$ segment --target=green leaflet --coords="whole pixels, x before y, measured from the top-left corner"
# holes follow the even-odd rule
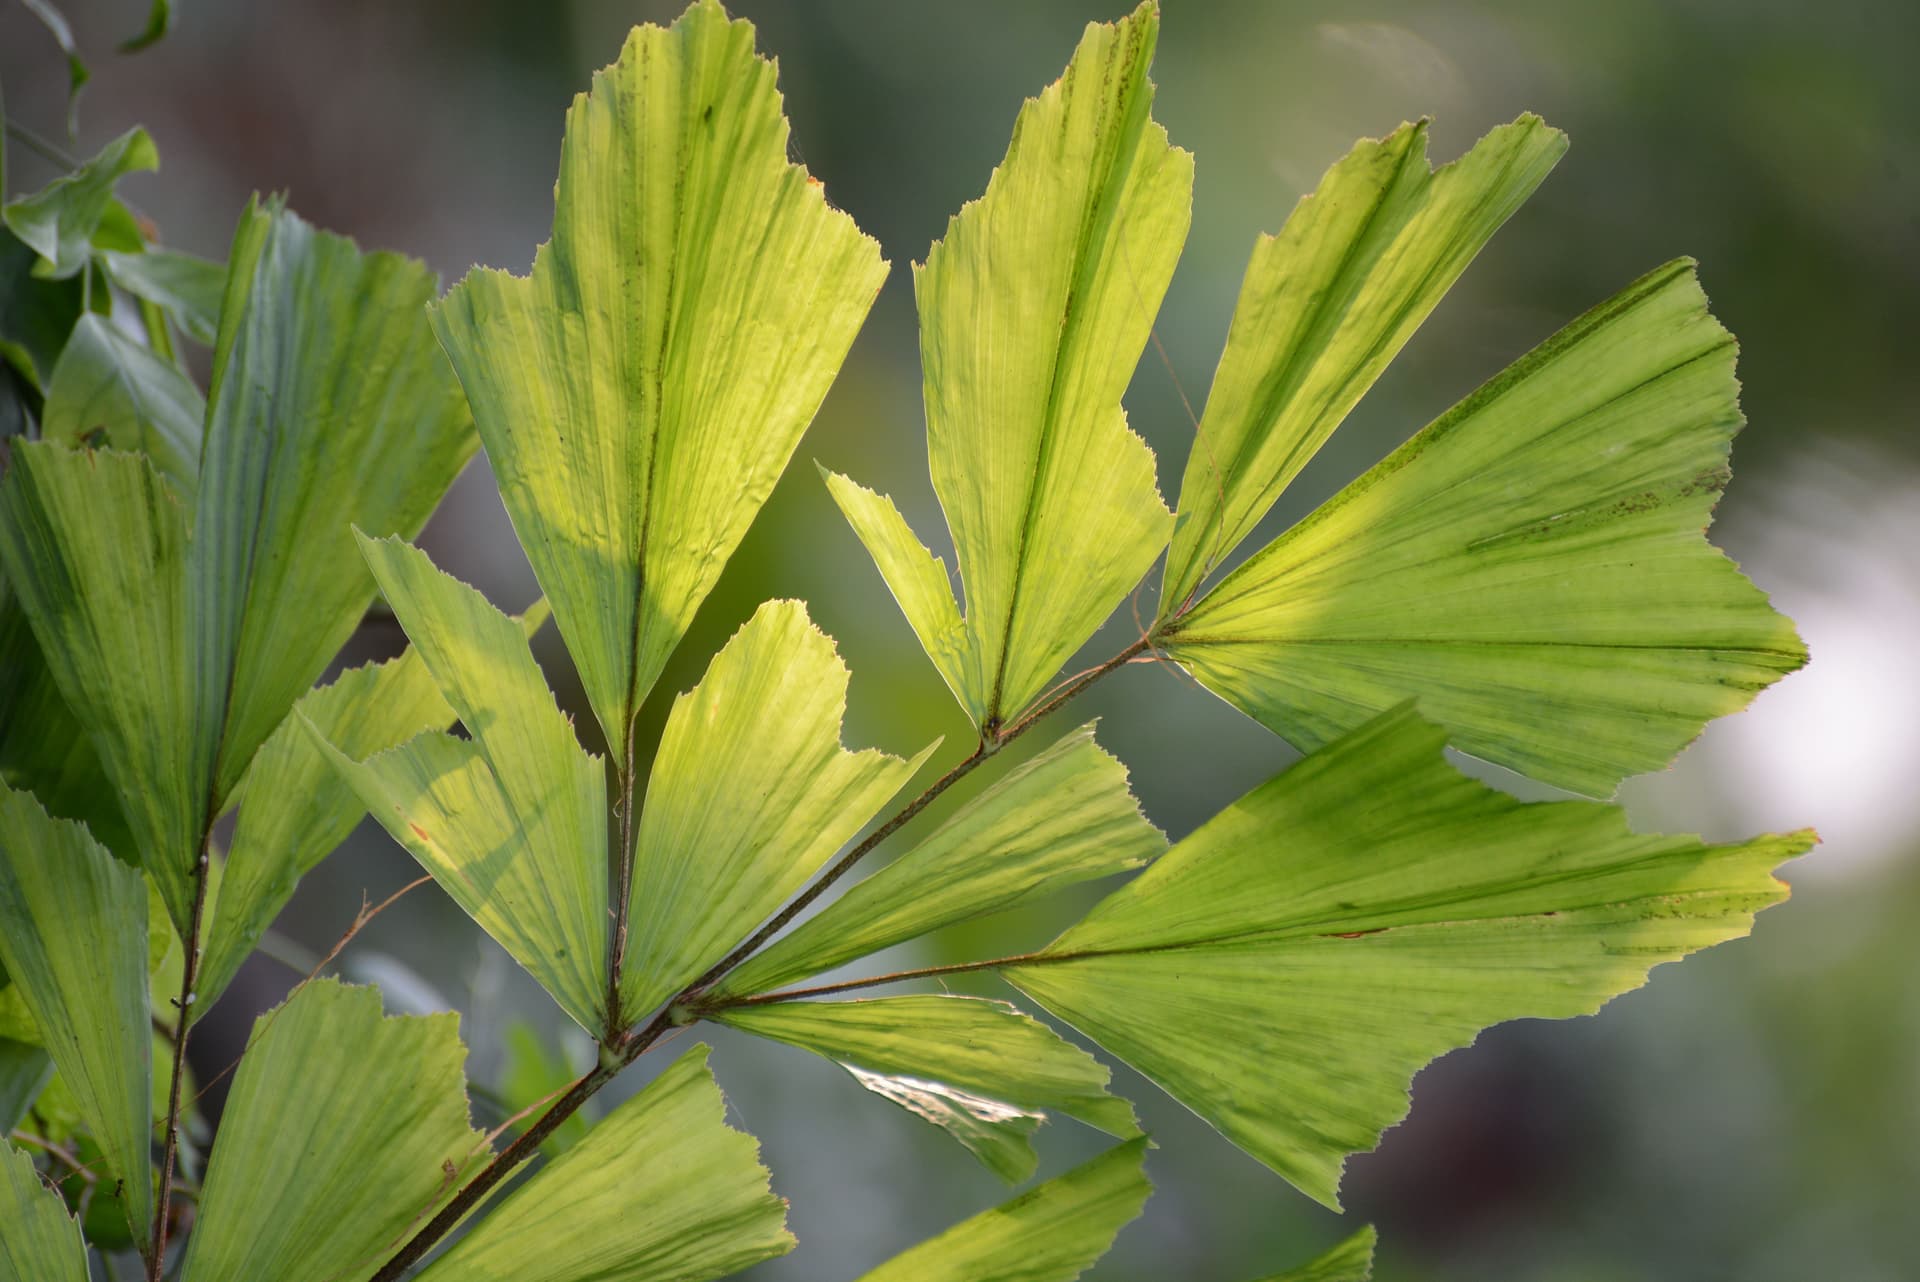
[[[1805,651],[1790,625],[1703,535],[1726,472],[1730,437],[1739,425],[1732,339],[1711,317],[1688,261],[1652,272],[1536,348],[1228,576],[1187,615],[1161,633],[1170,652],[1215,693],[1309,750],[1413,695],[1462,749],[1577,791],[1607,796],[1625,774],[1660,767],[1710,719],[1742,708],[1756,691],[1804,662]]]
[[[435,569],[425,554],[401,541],[362,539],[360,544],[385,596],[472,740],[428,733],[361,763],[314,726],[315,738],[368,809],[466,911],[550,992],[571,1017],[597,1037],[607,1029],[608,892],[605,772],[602,763],[580,747],[570,723],[559,711],[519,624],[493,608],[477,591]]]
[[[138,34],[122,42],[119,48],[122,53],[137,52],[147,48],[164,38],[172,27],[175,17],[172,0],[151,0],[145,25]]]
[[[101,783],[106,774],[97,754],[60,693],[21,606],[0,577],[0,784],[33,793],[52,816],[84,821],[94,837],[129,863],[137,863],[140,856],[112,788]]]
[[[81,317],[55,366],[47,390],[41,425],[43,438],[73,445],[91,444],[97,430],[114,449],[144,453],[180,494],[191,496],[197,484],[206,401],[181,369],[126,335],[110,318],[92,314]]]
[[[10,1037],[0,1036],[0,1135],[9,1132],[16,1126],[53,1075],[53,1064],[45,1048],[37,1043],[16,1040]]]
[[[720,1010],[709,1016],[718,1022],[805,1049],[842,1064],[865,1086],[948,1131],[1000,1177],[1016,1184],[1032,1175],[1038,1160],[1027,1138],[1045,1118],[1045,1110],[1058,1110],[1123,1138],[1140,1134],[1133,1110],[1126,1101],[1107,1093],[1109,1071],[1092,1057],[1006,1003],[981,999],[928,995],[835,1002],[788,1002]]]
[[[436,279],[422,264],[390,253],[362,254],[349,240],[317,231],[276,205],[248,207],[236,233],[216,349],[190,573],[197,625],[198,707],[195,774],[211,780],[216,814],[260,746],[350,635],[373,597],[373,583],[354,547],[349,526],[412,537],[471,454],[476,441],[459,389],[434,341],[422,309],[436,292]]]
[[[297,881],[343,841],[367,812],[366,804],[334,767],[331,756],[317,748],[301,722],[304,717],[328,744],[355,761],[386,751],[425,731],[443,729],[457,718],[416,649],[394,659],[345,671],[332,684],[309,691],[260,749],[246,777],[238,821],[219,893],[215,898],[197,985],[200,997],[196,1015],[216,999],[294,891]],[[522,633],[530,637],[547,615],[542,602],[521,618]]]
[[[485,269],[470,273],[433,311],[435,325],[467,390],[508,510],[553,610],[617,763],[627,763],[632,717],[785,466],[833,379],[886,276],[877,245],[827,203],[817,183],[787,160],[788,133],[772,63],[754,56],[751,24],[729,21],[715,0],[701,0],[670,29],[635,28],[620,56],[567,113],[552,241],[539,250],[529,279]]]
[[[1585,801],[1526,805],[1455,772],[1442,757],[1445,733],[1402,705],[1324,748],[1235,803],[1102,903],[1031,962],[1004,968],[1008,980],[1143,1073],[1314,1199],[1333,1207],[1342,1163],[1406,1114],[1408,1081],[1427,1062],[1504,1019],[1583,1015],[1644,982],[1650,967],[1747,932],[1755,912],[1787,895],[1769,870],[1814,844],[1810,832],[1710,847],[1693,838],[1634,835],[1617,808]]]
[[[34,271],[45,278],[64,279],[78,275],[89,264],[92,237],[106,215],[118,181],[132,172],[157,170],[159,163],[158,153],[145,129],[135,128],[115,139],[77,170],[59,177],[40,191],[7,204],[2,212],[7,227],[41,257]]]
[[[1021,711],[1139,581],[1170,537],[1171,520],[1156,490],[1153,455],[1128,428],[1120,403],[1172,274],[1189,222],[1193,165],[1149,116],[1153,90],[1146,73],[1157,38],[1158,9],[1146,2],[1127,20],[1089,26],[1065,76],[1022,108],[1009,150],[982,197],[961,210],[915,274],[932,479],[953,536],[968,610],[959,636],[952,635],[958,609],[933,584],[946,576],[886,501],[844,484],[834,489],[942,674],[981,729],[991,734]]]
[[[77,1221],[69,1215],[62,1197],[41,1179],[28,1153],[0,1140],[0,1224],[6,1227],[0,1238],[0,1282],[89,1282],[86,1250]]]
[[[707,1047],[697,1046],[681,1056],[648,1087],[615,1110],[581,1141],[526,1182],[419,1276],[422,1282],[588,1282],[632,1278],[698,1282],[730,1274],[793,1249],[782,1200],[772,1195],[752,1137],[725,1125],[725,1102],[707,1066]]]
[[[300,987],[286,1003],[258,1018],[235,1078],[208,1168],[181,1275],[204,1282],[269,1278],[277,1282],[331,1282],[368,1275],[417,1222],[425,1220],[490,1153],[486,1139],[469,1125],[456,1016],[384,1017],[378,991],[320,979]]]
[[[83,1120],[101,1145],[112,1177],[124,1182],[129,1222],[137,1239],[153,1218],[153,1195],[149,1145],[153,1122],[150,1097],[152,1036],[148,998],[148,891],[138,872],[118,862],[77,823],[50,818],[32,796],[0,788],[0,961],[33,1017],[43,1041]]]
[[[0,290],[0,358],[17,371],[28,387],[37,391],[44,386],[74,324],[83,311],[83,288],[80,279],[48,280],[29,274],[38,257],[34,250],[5,228],[0,226],[0,278],[9,282],[9,289]]]
[[[1256,244],[1186,472],[1161,600],[1163,618],[1185,604],[1211,569],[1248,534],[1384,370],[1492,235],[1542,181],[1566,149],[1565,137],[1532,115],[1489,133],[1468,154],[1435,173],[1428,167],[1426,122],[1403,126],[1384,140],[1360,142],[1299,204],[1278,236],[1262,236]]]
[[[182,505],[145,457],[109,451],[77,452],[49,442],[14,442],[11,467],[0,484],[0,567],[30,620],[61,695],[89,737],[116,792],[140,861],[161,891],[176,923],[188,921],[193,893],[191,878],[205,826],[204,795],[179,744],[185,727],[193,726],[186,592],[187,520]]]
[[[1128,787],[1126,767],[1095,744],[1091,722],[1019,766],[956,813],[913,850],[851,888],[842,897],[737,968],[715,989],[720,998],[765,992],[961,920],[1014,907],[1073,884],[1142,866],[1165,850],[1165,837],[1144,818]]]
[[[757,924],[775,912],[913,776],[938,741],[909,762],[874,749],[850,752],[839,742],[849,676],[830,639],[813,625],[799,601],[776,601],[763,604],[714,659],[697,688],[676,698],[659,744],[636,837],[622,1006],[629,1017],[651,1010],[715,964]]]
[[[1377,1236],[1373,1226],[1366,1226],[1326,1252],[1305,1264],[1268,1278],[1263,1282],[1370,1282]]]
[[[1149,1141],[1144,1136],[1120,1146],[997,1207],[981,1213],[912,1248],[863,1276],[858,1282],[1071,1282],[1108,1250],[1120,1230],[1137,1216],[1152,1188],[1141,1167]]]
[[[97,255],[111,282],[136,297],[161,307],[179,328],[197,342],[210,345],[215,342],[226,277],[226,265],[183,252],[148,247],[141,252],[106,251]]]

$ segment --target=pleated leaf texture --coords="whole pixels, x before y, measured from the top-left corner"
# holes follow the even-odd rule
[[[74,726],[85,733],[128,831],[128,850],[158,886],[178,931],[188,933],[194,907],[193,871],[212,824],[232,803],[255,754],[352,633],[372,598],[375,584],[351,545],[354,520],[384,533],[415,534],[477,443],[457,386],[423,316],[435,279],[422,265],[392,254],[364,254],[344,239],[316,231],[280,206],[251,204],[240,219],[228,270],[203,441],[147,455],[71,448],[54,440],[15,443],[0,493],[0,569]],[[155,465],[180,470],[194,464],[193,484],[176,488]],[[128,440],[150,446],[152,432]]]
[[[1012,146],[981,198],[962,209],[915,273],[931,474],[953,538],[967,608],[963,619],[944,571],[887,500],[843,478],[829,478],[835,497],[868,547],[934,663],[978,727],[990,735],[1025,709],[1140,580],[1165,546],[1173,524],[1155,486],[1153,455],[1128,426],[1120,403],[1173,272],[1190,220],[1192,161],[1150,116],[1153,87],[1146,74],[1158,36],[1158,11],[1150,2],[1121,23],[1090,25],[1065,77],[1021,109]]]
[[[1491,132],[1460,160],[1432,170],[1424,121],[1358,145],[1254,252],[1185,472],[1176,522],[1164,522],[1147,449],[1126,429],[1120,405],[1185,235],[1190,166],[1148,116],[1157,10],[1147,5],[1119,25],[1091,27],[1065,77],[1022,111],[1005,162],[917,272],[930,463],[966,594],[963,618],[946,573],[888,499],[830,471],[826,481],[940,673],[989,739],[1028,705],[1166,551],[1159,607],[1146,637],[1212,691],[1307,751],[1413,696],[1463,749],[1580,794],[1609,797],[1624,776],[1663,766],[1711,719],[1733,711],[1806,659],[1792,627],[1705,537],[1740,418],[1732,340],[1712,318],[1688,261],[1658,268],[1529,353],[1305,520],[1235,567],[1230,559],[1498,229],[1549,174],[1566,139],[1532,115]]]
[[[1001,972],[1023,992],[1130,1064],[1309,1195],[1333,1208],[1346,1155],[1368,1149],[1408,1111],[1407,1087],[1417,1069],[1493,1024],[1522,1017],[1562,1018],[1593,1012],[1613,996],[1643,984],[1651,967],[1748,932],[1755,913],[1788,894],[1771,870],[1814,844],[1810,831],[1714,847],[1694,838],[1633,834],[1617,807],[1581,801],[1526,804],[1461,774],[1444,760],[1445,732],[1403,704],[1349,733],[1231,805],[1037,954],[1012,960]]]
[[[788,132],[772,62],[755,56],[751,24],[729,20],[715,0],[701,0],[668,29],[641,26],[567,113],[551,241],[539,248],[529,278],[476,269],[433,309],[434,323],[466,389],[507,509],[555,615],[616,763],[626,763],[635,713],[787,463],[843,361],[887,273],[878,245],[827,203],[821,186],[788,160]]]

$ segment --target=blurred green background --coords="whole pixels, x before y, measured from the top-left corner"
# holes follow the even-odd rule
[[[1570,4],[1165,2],[1157,116],[1198,159],[1193,234],[1128,403],[1172,493],[1250,247],[1356,138],[1431,114],[1436,159],[1451,159],[1489,127],[1532,109],[1571,133],[1573,149],[1281,504],[1270,524],[1282,528],[1559,324],[1669,256],[1697,255],[1720,318],[1740,337],[1748,417],[1715,536],[1801,625],[1814,663],[1708,733],[1671,771],[1627,785],[1636,824],[1726,837],[1817,824],[1827,842],[1789,871],[1796,893],[1746,940],[1667,970],[1593,1020],[1505,1025],[1420,1075],[1412,1118],[1349,1168],[1349,1218],[1381,1225],[1383,1278],[1911,1282],[1920,1268],[1920,667],[1920,436],[1920,291],[1920,7],[1907,0]],[[451,280],[475,262],[524,270],[548,227],[562,111],[634,22],[671,20],[678,5],[607,0],[190,0],[173,37],[137,58],[107,52],[142,25],[145,0],[66,4],[94,68],[72,148],[85,154],[136,121],[153,131],[165,166],[124,189],[174,245],[217,256],[249,191],[283,189],[308,219],[424,258]],[[943,733],[946,760],[965,755],[964,721],[806,461],[814,457],[894,495],[920,531],[941,530],[926,472],[908,261],[919,259],[1002,154],[1018,103],[1058,74],[1084,21],[1120,15],[1124,0],[735,2],[780,61],[796,153],[897,266],[821,418],[658,690],[683,690],[760,599],[804,597],[854,670],[849,742],[908,751]],[[755,1279],[846,1278],[1006,1193],[955,1146],[811,1056],[715,1035],[736,1121],[759,1135],[803,1246]],[[1125,1069],[1119,1072],[1161,1145],[1148,1166],[1162,1190],[1092,1277],[1230,1282],[1288,1265],[1345,1229]],[[1292,758],[1284,745],[1170,671],[1139,666],[1085,699],[1156,821],[1176,838]],[[459,1007],[478,1080],[499,1081],[510,1023],[525,1018],[558,1045],[563,1018],[436,889],[425,887],[373,922],[342,955],[346,974],[383,983],[392,1008]],[[475,463],[424,537],[439,563],[516,609],[537,592],[483,467]],[[417,870],[403,852],[366,826],[304,885],[279,930],[316,953]],[[12,117],[64,138],[64,63],[24,7],[0,3],[0,77]],[[295,973],[256,957],[194,1045],[200,1073],[216,1073]],[[1076,904],[940,937],[902,962],[954,959],[1042,943]],[[1063,1121],[1042,1138],[1047,1174],[1100,1147],[1099,1136]],[[537,648],[586,735],[595,731],[552,629]],[[10,189],[39,187],[54,171],[15,146]],[[393,652],[398,632],[370,624],[349,658]],[[1124,616],[1088,648],[1096,660],[1130,639]]]

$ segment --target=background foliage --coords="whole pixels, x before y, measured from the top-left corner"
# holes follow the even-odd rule
[[[1899,1277],[1920,1243],[1903,1194],[1920,1176],[1920,945],[1908,925],[1920,904],[1920,687],[1904,662],[1920,612],[1920,521],[1910,515],[1916,390],[1905,346],[1919,266],[1914,86],[1904,64],[1920,21],[1894,3],[1759,8],[1703,0],[1544,10],[1513,4],[1282,6],[1175,1],[1156,65],[1161,119],[1200,158],[1194,232],[1158,327],[1173,376],[1149,353],[1129,398],[1132,422],[1159,452],[1165,493],[1192,431],[1174,381],[1196,399],[1212,372],[1251,234],[1270,229],[1352,138],[1433,113],[1436,156],[1452,157],[1492,125],[1535,109],[1571,134],[1574,152],[1462,283],[1269,523],[1278,529],[1584,305],[1679,251],[1698,255],[1716,313],[1741,339],[1748,427],[1716,536],[1802,625],[1816,664],[1707,737],[1671,774],[1629,788],[1642,826],[1727,838],[1813,821],[1828,844],[1797,870],[1795,903],[1763,918],[1754,938],[1668,972],[1594,1022],[1502,1029],[1421,1077],[1413,1119],[1356,1166],[1347,1205],[1382,1226],[1387,1277]],[[177,246],[220,255],[248,190],[281,187],[313,222],[421,256],[450,279],[474,260],[520,269],[546,228],[560,109],[634,21],[671,19],[679,6],[204,2],[163,44],[95,76],[78,151],[89,154],[130,118],[150,124],[168,171],[125,188]],[[919,256],[999,156],[1018,101],[1053,76],[1084,21],[1118,14],[1098,4],[894,5],[737,3],[782,61],[782,80],[804,160],[898,264]],[[775,1168],[812,1172],[788,1188],[811,1273],[849,1276],[1002,1194],[965,1155],[880,1108],[832,1065],[721,1033],[715,1065]],[[854,669],[849,743],[919,743],[965,725],[809,468],[783,483],[656,688],[655,719],[760,599],[804,596]],[[1331,1236],[1316,1211],[1123,1070],[1154,1134],[1163,1193],[1093,1277],[1237,1276]],[[1140,669],[1088,698],[1132,772],[1150,814],[1176,838],[1289,758],[1273,738],[1164,674]],[[373,923],[344,958],[348,974],[381,980],[390,1001],[461,1007],[482,1081],[529,1071],[505,1052],[515,1013],[559,1022],[453,905],[422,889]],[[802,452],[894,495],[916,527],[938,522],[924,468],[911,290],[897,271]],[[423,540],[441,565],[515,608],[535,594],[487,481],[475,470]],[[372,830],[303,885],[282,931],[322,951],[351,920],[364,888],[375,901],[416,874],[405,854]],[[0,8],[0,69],[11,114],[59,132],[65,71],[27,15]],[[196,1059],[216,1072],[292,974],[256,959],[233,1010],[211,1012]],[[78,36],[99,50],[139,27],[144,5],[73,7]],[[1096,1137],[1061,1125],[1037,1137],[1051,1170]],[[1063,907],[998,926],[1015,947],[1047,938]],[[553,666],[564,701],[590,735],[578,678]],[[393,652],[398,631],[372,629],[349,658]],[[47,177],[16,147],[10,191]],[[772,1262],[766,1278],[798,1276],[799,1261]],[[541,655],[564,664],[550,630]]]

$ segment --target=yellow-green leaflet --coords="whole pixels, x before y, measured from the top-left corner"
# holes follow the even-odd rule
[[[1165,837],[1146,820],[1129,789],[1126,767],[1096,744],[1090,722],[1017,767],[957,812],[910,851],[867,878],[731,972],[715,991],[722,997],[769,991],[958,921],[1014,907],[1074,884],[1142,866],[1165,850]]]
[[[1118,1232],[1137,1216],[1152,1188],[1141,1166],[1149,1142],[1144,1136],[1117,1147],[997,1207],[981,1213],[912,1248],[863,1276],[858,1282],[1071,1282],[1108,1250]]]
[[[111,1175],[124,1183],[124,1199],[134,1240],[142,1240],[154,1213],[149,1145],[153,1126],[147,887],[136,870],[115,860],[79,823],[50,818],[32,796],[0,786],[0,962],[28,1008],[56,1068],[108,1160]]]
[[[397,540],[362,539],[362,548],[398,618],[471,740],[431,732],[358,763],[339,745],[327,744],[327,754],[373,815],[492,936],[549,991],[572,1018],[597,1037],[606,1030],[608,940],[607,815],[604,764],[580,747],[572,726],[557,707],[519,623],[496,610],[476,590],[438,571],[421,551]],[[316,741],[328,741],[316,725]]]
[[[1277,236],[1260,236],[1247,269],[1227,341],[1187,465],[1161,600],[1163,618],[1184,604],[1213,567],[1247,535],[1389,364],[1493,234],[1542,181],[1566,149],[1566,137],[1531,115],[1488,133],[1467,155],[1435,172],[1428,166],[1426,123],[1405,125],[1384,140],[1360,142],[1300,203]]]
[[[213,898],[197,986],[196,1018],[212,1004],[290,897],[299,879],[338,846],[367,812],[366,804],[334,767],[330,754],[315,745],[303,722],[310,723],[328,744],[355,761],[386,751],[423,732],[447,728],[456,718],[416,648],[390,661],[349,669],[328,685],[307,692],[256,755],[243,784],[239,817],[217,894]],[[537,602],[518,621],[524,635],[530,636],[547,616],[544,602]]]
[[[872,749],[849,752],[839,740],[849,676],[830,639],[815,627],[798,601],[774,601],[763,605],[713,660],[697,688],[676,698],[659,744],[637,831],[622,1004],[631,1017],[646,1013],[698,977],[786,901],[879,811],[937,747],[937,742],[909,761]]]
[[[1368,1225],[1306,1264],[1266,1278],[1263,1282],[1370,1282],[1377,1239],[1376,1229]]]
[[[878,249],[787,156],[788,132],[772,62],[754,56],[752,27],[702,0],[669,29],[636,27],[615,64],[595,75],[591,93],[577,96],[566,118],[552,241],[539,249],[529,278],[476,269],[433,310],[434,322],[467,391],[508,511],[553,610],[616,761],[625,763],[631,719],[785,466],[835,376],[887,273]]]
[[[420,1276],[421,1282],[605,1282],[612,1279],[653,1279],[695,1282],[725,1276],[792,1249],[795,1241],[785,1228],[785,1202],[772,1195],[752,1137],[725,1125],[725,1102],[707,1066],[707,1047],[696,1046],[683,1054],[644,1090],[617,1108],[580,1141],[526,1182]]]
[[[1613,996],[1642,984],[1652,966],[1746,933],[1756,912],[1787,895],[1771,869],[1814,844],[1809,832],[1712,847],[1695,838],[1634,835],[1617,807],[1588,802],[1524,804],[1456,772],[1442,756],[1445,733],[1404,706],[1381,715],[1243,797],[1103,902],[1033,959],[1002,972],[1022,990],[1143,1073],[1304,1192],[1332,1207],[1345,1156],[1368,1148],[1408,1110],[1407,1085],[1418,1068],[1492,1024],[1524,1016],[1558,1018],[1592,1012]]]
[[[1805,661],[1795,629],[1703,534],[1726,476],[1730,438],[1739,426],[1734,341],[1710,315],[1690,262],[1678,261],[1648,274],[1523,357],[1229,575],[1164,634],[1168,651],[1216,693],[1306,750],[1322,745],[1409,696],[1448,730],[1456,747],[1578,792],[1609,796],[1624,775],[1662,766],[1711,719],[1742,708],[1758,690]]]
[[[42,1180],[28,1153],[0,1140],[0,1223],[6,1230],[0,1237],[0,1282],[89,1282],[88,1262],[79,1224],[68,1212],[61,1195]]]
[[[193,871],[205,825],[204,790],[179,742],[194,720],[186,570],[188,519],[181,502],[145,457],[111,451],[74,451],[50,442],[15,441],[11,465],[0,485],[0,561],[64,701],[89,738],[116,793],[139,861],[159,889],[176,924],[189,920]]]
[[[1193,163],[1149,116],[1154,89],[1146,75],[1158,34],[1158,10],[1147,2],[1121,23],[1089,25],[1065,76],[1021,109],[1009,151],[980,199],[964,207],[915,273],[931,474],[955,544],[966,605],[963,623],[941,570],[886,500],[836,480],[835,495],[871,552],[934,662],[976,724],[989,731],[1016,717],[1140,580],[1171,534],[1171,519],[1156,490],[1153,455],[1127,425],[1120,401],[1147,339],[1188,230]]]
[[[999,1176],[1016,1184],[1032,1175],[1038,1160],[1027,1138],[1052,1109],[1124,1138],[1140,1133],[1131,1105],[1106,1091],[1110,1072],[1097,1060],[1006,1003],[972,998],[931,995],[828,1002],[796,1001],[721,1010],[711,1016],[718,1022],[814,1052],[846,1067],[862,1085],[948,1131]]]
[[[181,1275],[207,1282],[272,1279],[276,1282],[331,1282],[368,1276],[394,1247],[491,1156],[486,1139],[469,1124],[457,1015],[449,1013],[420,1017],[384,1016],[378,991],[322,979],[304,984],[285,1004],[259,1016],[237,1072],[208,1167]]]

